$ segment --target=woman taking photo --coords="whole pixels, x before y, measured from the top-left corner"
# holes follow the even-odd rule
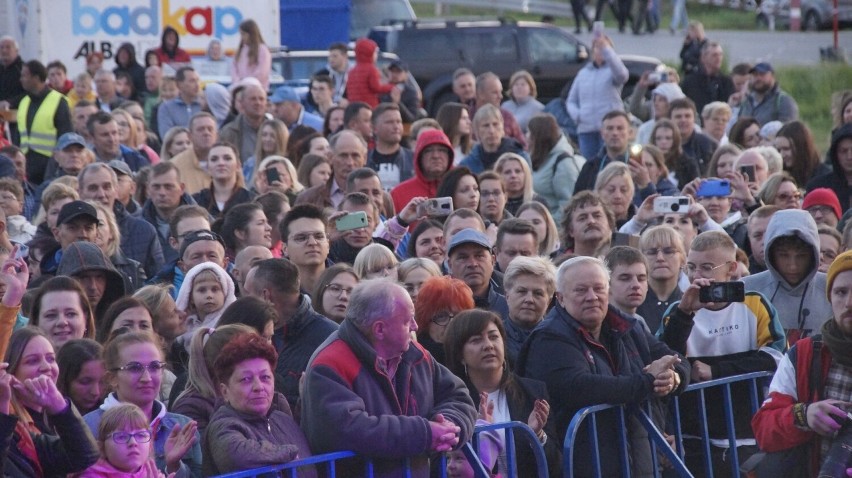
[[[531,173],[528,162],[522,157],[513,153],[507,153],[498,158],[494,170],[501,176],[505,186],[506,202],[504,209],[510,213],[514,217],[519,207],[524,203],[529,202],[534,200],[541,201],[541,198],[533,193],[533,182]]]
[[[446,361],[444,349],[444,337],[447,326],[455,315],[463,311],[474,308],[473,294],[470,288],[462,281],[449,276],[433,277],[425,281],[420,290],[415,303],[415,320],[418,326],[417,335],[418,342],[440,363],[446,365]]]
[[[683,152],[680,132],[672,121],[667,119],[661,119],[656,122],[651,134],[651,144],[657,147],[663,152],[665,159],[665,163],[670,173],[669,177],[676,187],[682,187],[701,175],[698,164],[695,158],[688,156]]]
[[[254,176],[255,168],[266,158],[272,156],[286,156],[289,139],[290,135],[286,126],[282,121],[275,119],[268,119],[263,121],[258,131],[258,136],[254,155],[245,160],[242,167],[244,178],[251,180]]]
[[[472,131],[472,126],[468,109],[464,104],[450,102],[442,105],[439,109],[435,118],[451,143],[454,150],[454,164],[457,165],[469,154],[473,146]]]
[[[344,320],[351,293],[360,280],[353,268],[345,263],[339,263],[325,269],[318,279],[316,290],[312,293],[312,300],[315,305],[316,312],[338,323]]]
[[[505,135],[503,118],[499,108],[490,104],[486,104],[477,110],[473,120],[473,128],[479,141],[467,156],[458,164],[469,168],[473,173],[478,174],[486,170],[492,169],[498,158],[503,154],[508,152],[515,153],[527,159],[528,157],[521,143],[514,139]]]
[[[207,158],[208,165],[207,169],[212,179],[210,187],[200,191],[192,196],[198,205],[206,209],[215,220],[224,215],[233,207],[237,205],[250,202],[255,196],[245,188],[245,182],[239,164],[239,156],[234,146],[228,143],[218,142],[210,148]]]
[[[234,59],[231,65],[231,83],[235,84],[247,77],[252,77],[257,79],[265,91],[269,91],[269,79],[272,61],[270,52],[263,39],[257,23],[250,18],[241,22],[239,26],[240,40]]]
[[[640,158],[640,165],[630,164],[630,170],[634,183],[635,189],[632,202],[635,207],[639,207],[647,196],[656,193],[662,196],[674,196],[679,195],[677,189],[669,179],[669,171],[665,164],[665,157],[661,150],[655,146],[651,145],[647,145],[642,148],[642,152]]]
[[[201,477],[201,454],[195,422],[184,416],[166,411],[164,404],[157,400],[165,366],[161,351],[153,334],[140,332],[128,332],[118,335],[105,345],[103,359],[107,371],[106,380],[112,391],[106,398],[102,406],[86,415],[84,419],[90,430],[94,431],[98,429],[104,411],[122,403],[131,403],[142,409],[151,424],[157,468],[166,475],[177,472],[179,476]]]
[[[474,404],[481,410],[483,398],[493,405],[495,423],[517,421],[527,424],[536,435],[544,449],[551,476],[560,476],[561,454],[554,424],[548,420],[550,409],[546,385],[540,381],[518,376],[509,369],[506,359],[505,331],[500,317],[493,312],[476,309],[460,313],[449,322],[444,338],[447,368],[465,381]],[[529,474],[536,468],[535,458],[524,434],[515,431],[517,469]]]
[[[554,221],[561,221],[562,211],[573,195],[577,179],[586,160],[580,156],[574,154],[574,150],[553,116],[549,114],[541,114],[532,118],[529,123],[529,141],[532,173],[531,177],[534,190],[547,204]]]
[[[80,413],[84,415],[96,409],[102,402],[106,392],[104,380],[105,370],[102,358],[103,347],[96,341],[88,339],[75,339],[67,343],[56,355],[56,360],[59,371],[56,385],[62,395],[68,397]]]
[[[309,154],[302,157],[298,170],[298,180],[305,188],[309,188],[326,184],[331,176],[332,172],[331,165],[327,156],[315,154]]]
[[[240,251],[248,246],[256,245],[270,248],[272,244],[271,228],[261,206],[256,203],[244,203],[233,207],[225,214],[221,229],[221,234],[226,247],[226,257],[232,261]]]
[[[273,371],[277,364],[278,356],[273,346],[256,334],[245,334],[237,337],[222,348],[214,363],[217,384],[225,403],[214,412],[206,432],[204,443],[204,476],[208,476],[289,462],[311,456],[307,439],[295,421],[287,401],[283,394],[274,391],[274,376]],[[315,470],[308,468],[300,470],[299,476],[316,477]]]
[[[269,156],[261,162],[255,172],[252,181],[252,185],[256,194],[262,195],[272,191],[277,191],[286,195],[289,203],[294,205],[297,195],[305,189],[298,180],[296,171],[292,163],[286,157],[280,156]]]

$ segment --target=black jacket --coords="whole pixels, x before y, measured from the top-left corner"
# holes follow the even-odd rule
[[[212,221],[224,216],[232,207],[237,205],[250,202],[254,199],[255,195],[243,187],[237,188],[225,204],[223,210],[220,211],[215,199],[211,186],[192,195],[192,199],[200,206],[206,209],[209,213]]]
[[[705,105],[715,101],[727,102],[728,98],[733,94],[735,90],[733,82],[730,76],[719,73],[713,76],[708,75],[704,70],[703,66],[699,65],[697,69],[691,73],[687,74],[681,84],[681,88],[684,94],[695,102],[697,113],[701,113]]]
[[[99,457],[98,449],[91,432],[68,399],[66,409],[58,414],[51,416],[51,423],[56,429],[58,436],[46,434],[31,435],[44,476],[64,476],[68,474],[82,471],[96,462]],[[0,414],[0,452],[2,456],[0,476],[14,478],[30,478],[37,475],[34,465],[17,447],[20,438],[16,433],[17,417]]]
[[[843,169],[838,160],[838,153],[839,143],[844,139],[852,139],[852,124],[845,124],[832,132],[831,146],[827,155],[827,160],[833,168],[833,173],[824,174],[813,179],[807,184],[808,193],[817,188],[824,187],[832,189],[838,197],[841,208],[844,213],[849,210],[852,203],[852,191]]]

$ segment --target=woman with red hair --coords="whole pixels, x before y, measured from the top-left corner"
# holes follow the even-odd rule
[[[428,278],[423,284],[420,290],[415,303],[415,318],[418,327],[417,340],[440,364],[445,364],[445,355],[443,341],[446,328],[453,317],[462,311],[474,308],[473,292],[463,281],[447,276]]]

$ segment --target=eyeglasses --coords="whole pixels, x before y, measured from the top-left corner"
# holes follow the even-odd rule
[[[800,192],[796,192],[794,193],[781,193],[777,195],[777,199],[783,201],[789,201],[792,199],[798,201],[802,198],[802,194]]]
[[[679,251],[673,247],[666,247],[664,248],[653,248],[644,250],[643,252],[646,256],[651,257],[657,257],[660,252],[666,257],[671,257]]]
[[[337,284],[329,284],[324,288],[329,292],[330,292],[338,297],[340,297],[344,291],[347,295],[351,295],[353,288],[351,287],[344,287]]]
[[[123,432],[115,432],[109,435],[108,436],[117,444],[128,444],[132,437],[137,443],[147,443],[151,441],[152,437],[152,433],[148,430],[141,430],[133,433]]]
[[[808,207],[807,211],[812,214],[820,213],[824,216],[830,213],[834,213],[834,209],[832,207],[823,205],[816,205]]]
[[[144,372],[146,370],[152,375],[160,374],[166,365],[164,362],[156,361],[152,361],[146,365],[138,362],[131,362],[121,367],[112,369],[113,372],[124,371],[136,376],[141,376]]]
[[[442,326],[446,325],[454,318],[454,314],[450,312],[444,312],[435,315],[432,319],[432,322],[438,325]]]
[[[686,270],[688,274],[693,274],[697,271],[701,271],[702,274],[711,274],[718,269],[727,265],[734,261],[728,261],[717,266],[713,266],[710,264],[702,264],[699,266],[690,263],[685,266],[685,270]]]
[[[317,232],[313,233],[301,233],[291,236],[292,241],[298,244],[305,244],[312,238],[318,243],[324,243],[327,239],[327,234],[323,232]]]

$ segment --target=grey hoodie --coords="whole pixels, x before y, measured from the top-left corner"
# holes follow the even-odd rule
[[[768,270],[743,278],[746,290],[760,292],[766,296],[776,309],[790,346],[799,339],[817,333],[824,322],[832,317],[832,310],[826,298],[826,274],[818,271],[819,260],[819,241],[816,223],[808,212],[801,210],[782,210],[773,215],[767,227],[765,238],[765,253]],[[805,279],[795,286],[791,285],[781,276],[771,258],[771,251],[777,240],[784,236],[796,236],[810,244],[813,254],[813,265]]]
[[[96,320],[96,326],[100,329],[102,325],[100,322],[107,308],[115,301],[123,297],[126,293],[124,279],[96,244],[88,242],[79,241],[69,244],[66,248],[59,263],[56,275],[64,275],[73,277],[87,271],[103,271],[107,277],[105,290],[97,308],[93,307]]]

